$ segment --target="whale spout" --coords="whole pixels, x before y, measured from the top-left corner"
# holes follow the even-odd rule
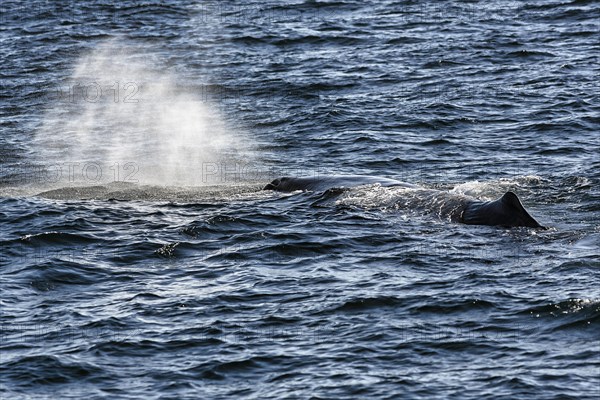
[[[498,200],[486,202],[475,201],[468,204],[464,210],[461,217],[461,222],[473,225],[485,225],[515,227],[520,226],[547,229],[540,224],[528,213],[515,193],[508,191]]]

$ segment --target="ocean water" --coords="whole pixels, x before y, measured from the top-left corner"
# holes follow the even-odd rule
[[[77,399],[81,398],[216,399],[249,398],[600,399],[600,3],[591,0],[489,1],[183,1],[2,1],[0,8],[0,399]],[[509,189],[516,192],[532,215],[549,230],[461,225],[429,212],[401,207],[402,190],[370,186],[332,193],[276,193],[259,189],[278,176],[315,176],[331,174],[377,175],[484,199],[495,199]]]

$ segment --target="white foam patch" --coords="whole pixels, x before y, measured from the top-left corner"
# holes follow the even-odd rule
[[[397,210],[399,201],[406,198],[413,192],[417,192],[422,189],[417,189],[402,187],[383,187],[379,184],[372,184],[353,188],[341,195],[335,204],[345,206],[353,206],[368,209],[378,209],[384,211],[393,210]]]
[[[521,176],[509,179],[503,178],[497,180],[483,181],[472,181],[459,184],[455,186],[449,193],[464,195],[484,200],[494,200],[503,194],[507,191],[523,188],[541,183],[543,178],[533,175],[528,175],[526,176]]]

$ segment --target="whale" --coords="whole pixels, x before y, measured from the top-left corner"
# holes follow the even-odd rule
[[[350,175],[333,175],[329,176],[299,177],[283,177],[275,179],[262,189],[283,192],[307,191],[314,192],[325,192],[339,189],[341,194],[344,190],[361,186],[374,185],[385,187],[395,187],[407,189],[406,193],[399,202],[403,206],[409,208],[420,208],[437,213],[441,217],[446,217],[452,221],[470,225],[481,225],[507,227],[524,227],[546,229],[528,213],[518,196],[513,191],[508,191],[498,199],[491,201],[482,200],[471,197],[433,189],[424,188],[408,183],[385,177]]]

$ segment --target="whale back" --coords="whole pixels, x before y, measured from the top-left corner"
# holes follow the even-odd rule
[[[522,226],[536,228],[544,228],[528,213],[515,193],[508,191],[502,197],[497,200],[488,202],[481,202],[475,201],[467,205],[462,215],[461,222],[473,225],[486,225],[511,227]]]
[[[398,186],[411,188],[415,188],[416,186],[393,179],[381,177],[360,176],[352,175],[340,175],[336,176],[293,177],[284,177],[275,179],[264,187],[263,190],[273,190],[283,192],[292,192],[297,190],[323,192],[330,189],[337,188],[349,188],[363,185],[376,184],[387,187],[392,186]]]
[[[273,180],[262,189],[284,192],[304,191],[323,192],[333,189],[343,190],[349,188],[364,185],[377,184],[388,187],[402,187],[420,190],[410,191],[401,203],[414,208],[427,208],[427,204],[434,204],[437,211],[455,221],[473,225],[484,225],[513,227],[522,226],[536,228],[544,228],[527,212],[516,194],[512,192],[506,192],[500,199],[493,201],[479,201],[463,196],[459,198],[448,197],[448,193],[444,193],[434,190],[421,189],[416,186],[389,178],[348,175],[341,175],[337,176],[289,177],[283,177]]]

